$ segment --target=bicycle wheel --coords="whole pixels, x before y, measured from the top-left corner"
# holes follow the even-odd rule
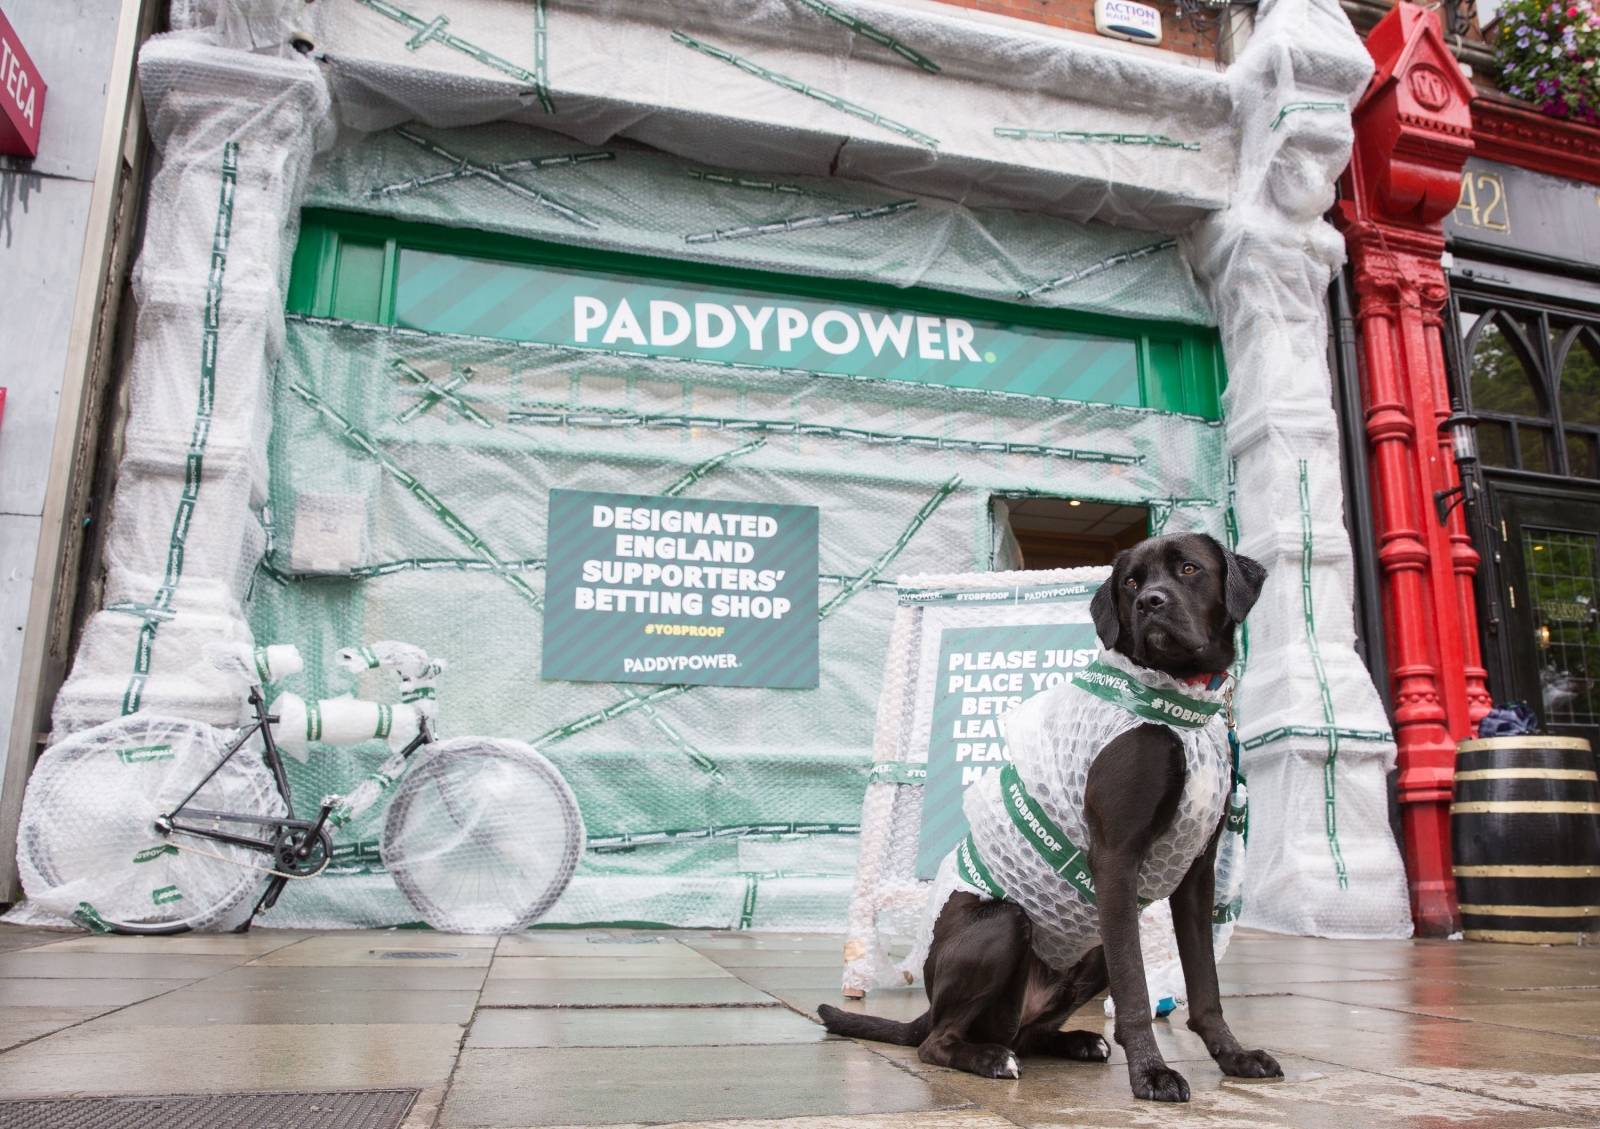
[[[414,761],[389,805],[381,848],[384,865],[410,903],[428,924],[444,932],[492,934],[519,930],[546,912],[565,891],[583,851],[585,831],[573,792],[551,763],[528,745],[511,740],[465,737],[429,746]]]
[[[197,721],[137,713],[79,732],[44,752],[33,772],[25,792],[18,836],[18,867],[26,896],[44,908],[98,930],[133,932],[176,932],[213,925],[255,889],[271,856],[192,835],[163,836],[154,829],[155,818],[177,804],[222,757],[236,735]],[[190,802],[190,807],[271,818],[286,815],[286,807],[262,758],[246,748],[230,759]],[[248,824],[190,818],[186,822],[236,834],[268,837],[268,829]]]

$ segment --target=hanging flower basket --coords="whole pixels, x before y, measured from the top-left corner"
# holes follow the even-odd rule
[[[1511,0],[1500,9],[1495,45],[1501,91],[1534,104],[1547,115],[1600,126],[1600,13],[1594,0]]]

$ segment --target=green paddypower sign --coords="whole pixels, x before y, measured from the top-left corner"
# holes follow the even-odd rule
[[[1011,759],[1003,730],[1003,716],[1034,696],[1069,680],[1090,665],[1100,650],[1094,628],[1090,623],[1002,625],[944,629],[941,636],[940,659],[933,699],[926,780],[916,875],[926,880],[936,876],[940,862],[970,831],[962,806],[966,790],[988,771],[997,771]]]
[[[1141,404],[1136,340],[982,320],[928,315],[908,311],[529,264],[502,263],[405,248],[399,255],[395,318],[402,327],[523,341],[633,357],[658,357],[838,375],[899,380],[1133,406]]]
[[[551,491],[542,677],[591,681],[808,688],[818,685],[818,511],[816,507],[555,490]]]

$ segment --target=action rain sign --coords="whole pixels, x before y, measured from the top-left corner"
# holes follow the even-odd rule
[[[818,685],[818,564],[819,510],[815,507],[736,501],[551,490],[542,673],[546,679],[813,689]]]

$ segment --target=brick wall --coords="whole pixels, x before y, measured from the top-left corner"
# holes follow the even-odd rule
[[[1096,35],[1093,0],[940,0],[945,3]],[[1179,22],[1176,4],[1153,3],[1162,13],[1162,41],[1160,48],[1183,54],[1210,58],[1214,56],[1216,31],[1198,32],[1189,21]]]

